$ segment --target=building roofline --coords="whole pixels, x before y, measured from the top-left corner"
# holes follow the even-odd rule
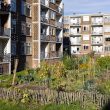
[[[81,14],[75,13],[72,15],[64,15],[64,17],[75,17],[88,16],[105,16],[110,15],[110,13],[104,13],[98,12],[100,13],[87,14]]]

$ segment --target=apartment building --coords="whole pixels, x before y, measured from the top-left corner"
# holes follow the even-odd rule
[[[98,14],[74,14],[71,16],[65,16],[64,19],[64,37],[69,37],[70,41],[70,51],[71,55],[80,55],[87,54],[94,51],[96,55],[102,55],[100,56],[110,55],[110,14],[96,13]]]
[[[46,60],[49,64],[50,63],[57,61],[62,57],[63,53],[63,22],[63,5],[62,0],[0,0],[0,23],[1,27],[0,32],[0,62],[0,74],[7,73],[11,73],[11,71],[13,71],[15,63],[15,59],[18,59],[18,65],[17,69],[18,71],[23,70],[27,68],[35,68],[39,66],[42,60]]]

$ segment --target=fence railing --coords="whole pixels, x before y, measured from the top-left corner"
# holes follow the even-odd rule
[[[35,90],[28,90],[24,92],[23,93],[23,89],[21,90],[22,89],[16,90],[18,89],[12,89],[0,88],[0,97],[1,101],[3,98],[4,100],[9,99],[14,101],[16,101],[14,100],[19,101],[23,98],[23,94],[26,92],[30,98],[30,100],[36,102],[40,104],[44,104],[43,105],[52,103],[53,105],[53,103],[58,104],[70,104],[76,101],[79,101],[82,107],[85,107],[85,103],[86,105],[88,100],[92,102],[93,104],[97,105],[98,109],[99,110],[106,104],[110,101],[109,100],[110,96],[106,95],[104,95],[97,93],[84,91],[80,92],[67,92],[61,91],[51,90],[47,88]]]

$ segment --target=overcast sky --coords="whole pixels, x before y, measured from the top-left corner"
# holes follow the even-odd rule
[[[86,13],[85,14],[93,13],[104,12],[102,13],[106,12],[104,13],[110,13],[110,0],[63,0],[64,4],[64,6],[65,10],[64,8],[65,15],[70,15],[74,13],[78,13],[82,14]]]

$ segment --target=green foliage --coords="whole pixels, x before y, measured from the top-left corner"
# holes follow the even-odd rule
[[[73,102],[73,103],[68,105],[66,104],[57,104],[59,105],[55,104],[51,104],[43,106],[44,105],[33,104],[32,102],[27,104],[25,103],[19,103],[15,102],[3,101],[4,100],[0,101],[0,110],[14,110],[12,109],[17,110],[97,110],[96,107],[97,106],[90,101],[87,101],[86,105],[85,103],[85,108],[82,108],[80,102],[79,101]]]
[[[106,57],[101,57],[97,59],[97,64],[99,65],[100,69],[110,69],[110,56],[104,56]]]
[[[7,88],[11,86],[12,80],[12,75],[0,75],[0,87],[6,87]]]
[[[68,70],[72,70],[76,68],[77,68],[77,59],[75,57],[65,56],[63,58],[63,63],[66,69]]]
[[[68,105],[64,104],[59,105],[51,104],[43,106],[35,105],[34,104],[35,107],[32,106],[34,105],[28,105],[20,103],[17,103],[5,101],[0,101],[0,110],[13,110],[14,107],[14,110],[82,110],[82,109],[79,104],[79,103],[76,102],[76,103]]]

